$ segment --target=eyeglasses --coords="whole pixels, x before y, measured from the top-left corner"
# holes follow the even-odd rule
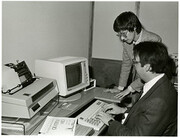
[[[127,36],[129,32],[130,31],[125,30],[127,31],[121,31],[116,35],[121,38],[123,36],[125,38],[127,38]]]
[[[140,61],[136,61],[135,59],[132,59],[132,61],[134,65],[140,63]]]

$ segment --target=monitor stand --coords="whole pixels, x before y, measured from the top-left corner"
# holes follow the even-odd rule
[[[65,97],[59,96],[59,102],[72,102],[77,100],[81,98],[81,93],[78,93],[74,94],[68,97]]]

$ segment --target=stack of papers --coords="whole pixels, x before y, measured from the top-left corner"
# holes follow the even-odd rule
[[[59,135],[70,136],[74,136],[75,134],[75,130],[77,122],[77,118],[73,118],[57,117],[47,116],[47,117],[39,133],[41,135]]]

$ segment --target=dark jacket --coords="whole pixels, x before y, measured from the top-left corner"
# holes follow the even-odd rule
[[[117,121],[113,121],[109,127],[108,129],[108,133],[109,135],[122,136],[154,136],[173,135],[177,135],[177,92],[170,81],[169,80],[166,75],[164,75],[136,104],[131,108],[127,117],[123,125],[121,123]]]

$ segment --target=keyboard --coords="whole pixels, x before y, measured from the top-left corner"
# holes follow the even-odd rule
[[[95,99],[101,100],[109,102],[118,103],[120,103],[122,99],[115,98],[115,97],[117,94],[118,93],[105,92],[102,90],[103,91],[99,91],[95,93]]]
[[[77,116],[78,120],[78,124],[94,128],[94,130],[100,131],[99,130],[103,127],[104,123],[101,120],[97,119],[96,118],[97,113],[101,111],[102,111],[102,107],[108,103],[98,100],[97,100],[92,104],[85,110]]]

